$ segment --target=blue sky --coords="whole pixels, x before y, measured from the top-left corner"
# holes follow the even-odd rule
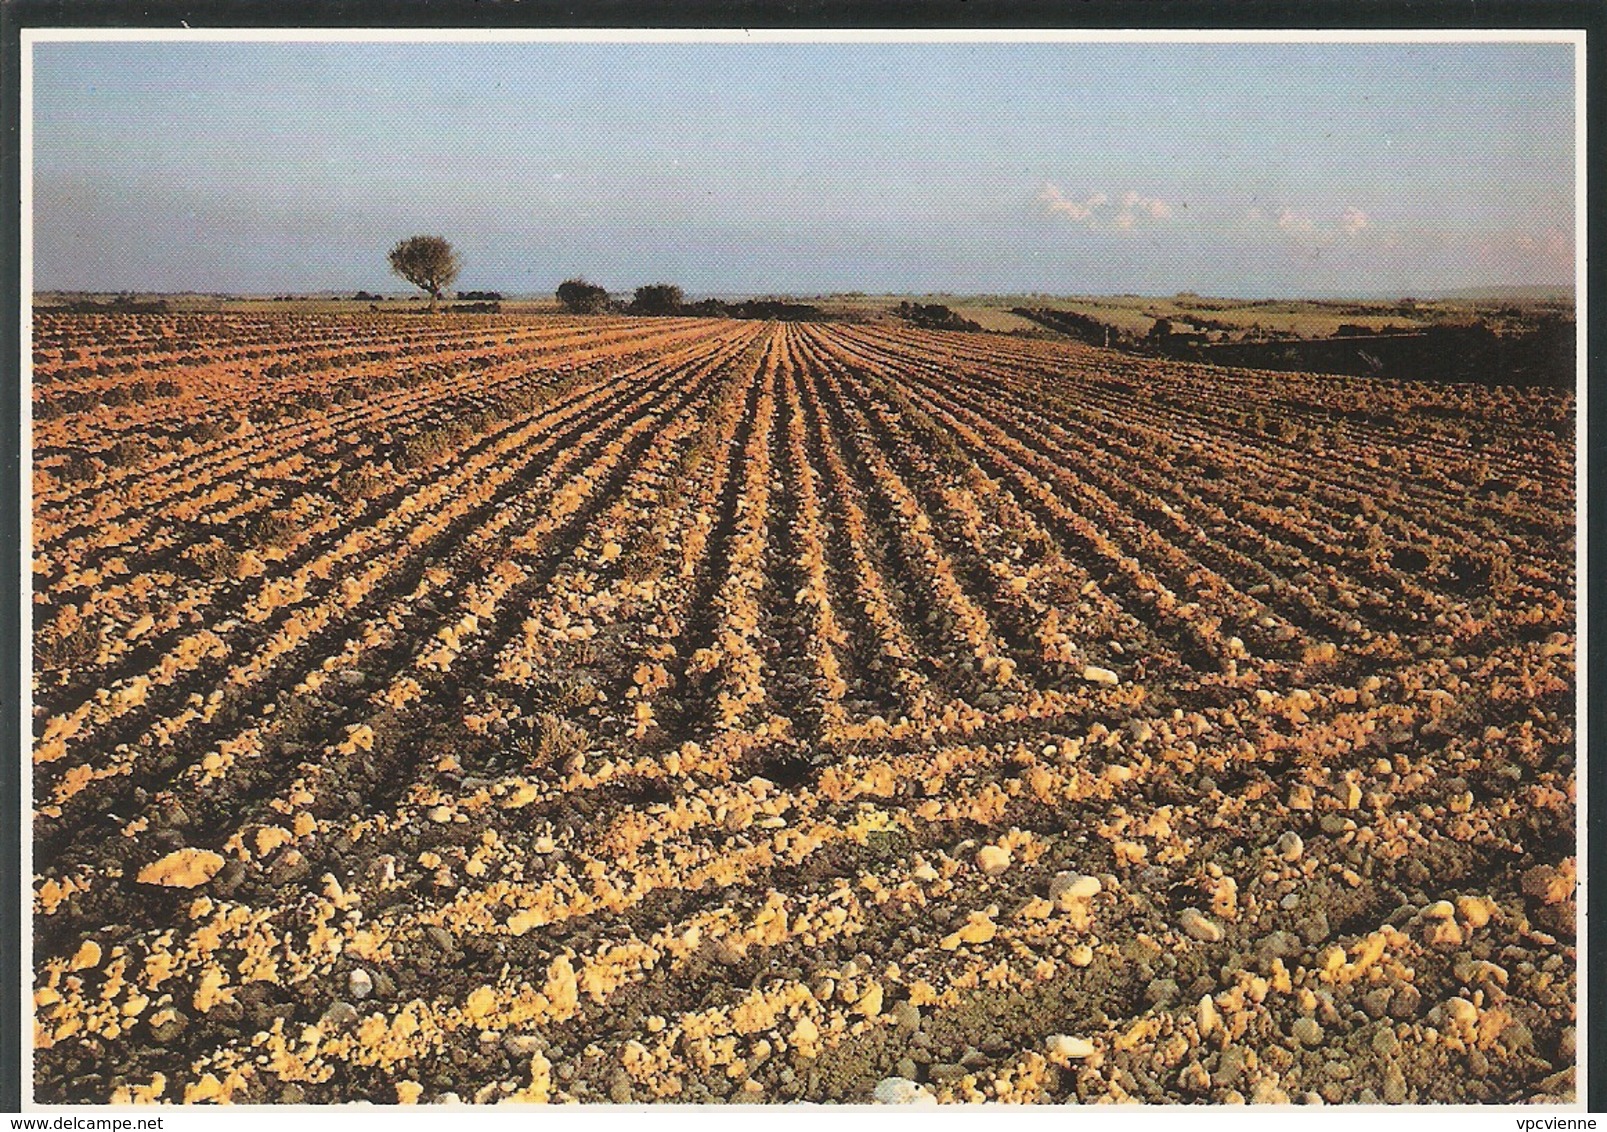
[[[461,249],[463,288],[545,293],[576,272],[618,290],[665,278],[698,293],[873,291],[1206,293],[1250,296],[1415,293],[1500,284],[1568,284],[1573,280],[1574,54],[1571,45],[754,44],[42,44],[34,49],[35,284],[41,289],[288,291],[402,288],[385,270],[385,250],[403,234],[438,232]]]

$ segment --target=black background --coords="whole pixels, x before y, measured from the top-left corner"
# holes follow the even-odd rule
[[[32,577],[20,539],[21,329],[19,116],[20,32],[25,27],[224,28],[291,27],[334,28],[484,28],[569,27],[605,28],[1078,29],[1584,29],[1587,33],[1587,132],[1594,140],[1601,132],[1605,0],[1405,0],[1206,2],[1202,0],[1066,0],[1060,3],[967,0],[909,3],[796,0],[792,3],[600,0],[583,3],[518,3],[511,0],[416,0],[412,3],[351,0],[239,0],[136,2],[109,0],[0,0],[0,74],[4,79],[0,172],[7,204],[0,249],[5,265],[0,306],[0,473],[5,482],[0,519],[0,556],[14,579]],[[24,646],[20,638],[19,601],[0,600],[0,733],[14,737],[11,757],[0,759],[0,996],[0,1111],[20,1111],[22,1042],[32,1037],[23,1021],[21,995],[28,927],[19,918],[22,897],[20,775],[31,745],[14,692],[21,687]],[[1588,470],[1587,497],[1602,497],[1607,436],[1594,427],[1607,394],[1600,363],[1607,332],[1600,301],[1578,312],[1588,340],[1587,417],[1580,431]],[[1590,970],[1587,1010],[1589,1109],[1607,1110],[1607,978],[1596,926],[1580,941]],[[1586,815],[1587,865],[1607,847],[1607,760],[1598,741],[1588,753],[1588,788],[1602,800]],[[1607,665],[1607,649],[1602,646],[1605,601],[1599,596],[1589,609],[1582,652],[1591,673]],[[1607,536],[1607,506],[1586,510],[1590,553],[1586,577],[1595,578]],[[1592,224],[1586,260],[1590,295],[1606,293],[1596,224]],[[1597,701],[1586,688],[1584,721],[1590,735],[1607,735],[1607,703]],[[1587,177],[1591,186],[1607,183],[1606,145],[1590,146]],[[1585,916],[1599,924],[1607,914],[1607,896],[1587,884]]]

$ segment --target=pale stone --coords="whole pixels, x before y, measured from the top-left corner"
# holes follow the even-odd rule
[[[1423,936],[1424,941],[1428,946],[1444,949],[1453,949],[1461,946],[1464,941],[1464,937],[1460,927],[1453,919],[1440,919],[1426,921]]]
[[[817,1041],[819,1037],[819,1032],[818,1028],[811,1018],[806,1015],[799,1018],[793,1029],[791,1037],[793,1045],[808,1045]]]
[[[1102,891],[1102,884],[1097,877],[1069,872],[1063,872],[1057,874],[1051,881],[1049,887],[1049,896],[1063,907],[1070,903],[1085,901],[1091,899]]]
[[[1222,929],[1197,909],[1187,908],[1180,914],[1178,922],[1180,928],[1191,937],[1199,941],[1209,943],[1219,942],[1223,937]]]
[[[91,970],[98,968],[102,958],[102,950],[99,944],[92,940],[86,940],[75,954],[71,962],[70,969],[74,971]]]
[[[1011,854],[1006,850],[990,843],[981,847],[976,854],[976,865],[986,876],[993,877],[1001,875],[1009,869],[1012,861]]]
[[[135,878],[139,883],[178,888],[193,888],[207,882],[223,868],[225,862],[222,856],[209,850],[187,848],[175,851],[144,867]]]
[[[1278,1105],[1291,1103],[1286,1091],[1279,1087],[1274,1077],[1263,1077],[1254,1084],[1250,1099],[1253,1104],[1273,1104]]]
[[[905,1077],[889,1077],[881,1080],[874,1088],[873,1097],[876,1103],[889,1105],[902,1104],[909,1104],[931,1099],[931,1095],[917,1082]]]
[[[1092,1056],[1096,1047],[1087,1039],[1060,1034],[1056,1034],[1048,1038],[1046,1044],[1047,1051],[1051,1059],[1059,1061],[1080,1060]]]
[[[502,1039],[502,1048],[511,1055],[526,1060],[546,1051],[547,1043],[537,1034],[507,1034]]]
[[[1470,929],[1482,928],[1488,924],[1496,908],[1495,903],[1486,897],[1462,896],[1456,902],[1457,912],[1466,923]]]
[[[985,912],[973,912],[959,929],[944,938],[939,945],[943,950],[953,951],[963,944],[979,944],[989,942],[995,937],[997,927]]]
[[[1577,862],[1570,857],[1558,866],[1542,865],[1534,867],[1523,874],[1521,883],[1525,894],[1537,898],[1544,904],[1557,904],[1566,900],[1573,894],[1577,881]]]
[[[1470,1029],[1477,1025],[1479,1017],[1479,1010],[1471,1001],[1460,997],[1452,997],[1443,1004],[1443,1014],[1446,1021],[1465,1029]]]

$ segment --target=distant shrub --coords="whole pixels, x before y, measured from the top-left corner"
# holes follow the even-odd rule
[[[556,298],[572,313],[596,313],[606,308],[608,304],[608,294],[605,288],[591,283],[583,278],[565,280],[556,290]]]
[[[294,415],[294,407],[289,401],[265,400],[252,405],[247,411],[247,416],[250,421],[259,424],[267,424],[279,421],[285,417]]]
[[[907,301],[901,301],[894,311],[897,315],[917,326],[927,329],[937,329],[981,331],[980,325],[963,317],[944,304],[914,304]]]
[[[753,299],[734,302],[727,302],[713,298],[705,298],[695,303],[683,306],[680,313],[716,317],[757,320],[798,321],[824,321],[828,318],[821,309],[813,305],[789,302],[776,299]]]
[[[663,534],[648,527],[634,538],[628,554],[624,558],[622,569],[623,576],[632,581],[640,581],[653,575],[659,566],[658,558],[667,550],[667,543]]]
[[[636,288],[630,309],[633,314],[652,315],[670,315],[679,313],[684,305],[684,293],[678,285],[665,283],[657,283]]]
[[[129,296],[121,296],[108,301],[99,301],[88,299],[74,301],[64,304],[64,310],[75,313],[165,314],[170,312],[169,303],[165,300],[139,300]]]

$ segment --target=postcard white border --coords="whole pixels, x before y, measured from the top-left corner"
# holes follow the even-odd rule
[[[1351,1106],[1326,1110],[1309,1106],[1258,1106],[1248,1109],[1189,1107],[1186,1119],[1202,1132],[1239,1132],[1243,1119],[1298,1119],[1304,1125],[1351,1129],[1359,1115],[1386,1128],[1450,1127],[1472,1114],[1538,1116],[1583,1113],[1588,1092],[1588,1011],[1587,916],[1589,863],[1586,854],[1588,718],[1584,709],[1588,675],[1588,538],[1587,501],[1588,293],[1586,32],[1582,29],[1360,29],[1328,30],[1222,29],[1122,30],[872,29],[626,29],[120,28],[43,27],[20,29],[21,320],[20,397],[31,405],[33,254],[33,48],[44,43],[441,44],[1068,44],[1436,44],[1558,43],[1575,47],[1576,539],[1576,850],[1579,866],[1577,1106]],[[800,1129],[824,1118],[853,1129],[878,1127],[884,1119],[1002,1123],[1060,1129],[1068,1119],[1120,1120],[1122,1126],[1153,1130],[1185,1115],[1179,1110],[1133,1106],[1032,1109],[964,1107],[910,1111],[840,1106],[557,1106],[538,1115],[543,1124],[606,1130],[634,1128],[646,1117],[671,1129],[750,1124],[757,1118]],[[230,1124],[267,1129],[292,1112],[321,1129],[344,1128],[351,1120],[438,1124],[444,1119],[534,1119],[536,1114],[472,1108],[432,1109],[350,1106],[278,1106],[231,1109]],[[179,1131],[215,1122],[219,1113],[178,1108],[114,1109],[109,1106],[39,1106],[32,1101],[33,1073],[32,959],[23,965],[20,1026],[25,1110],[44,1113],[163,1115]],[[31,662],[19,674],[23,814],[32,815]],[[31,414],[22,413],[19,482],[21,546],[31,546],[32,479]],[[22,838],[20,925],[32,923],[32,835]],[[32,640],[32,570],[24,560],[19,597],[22,639]]]

